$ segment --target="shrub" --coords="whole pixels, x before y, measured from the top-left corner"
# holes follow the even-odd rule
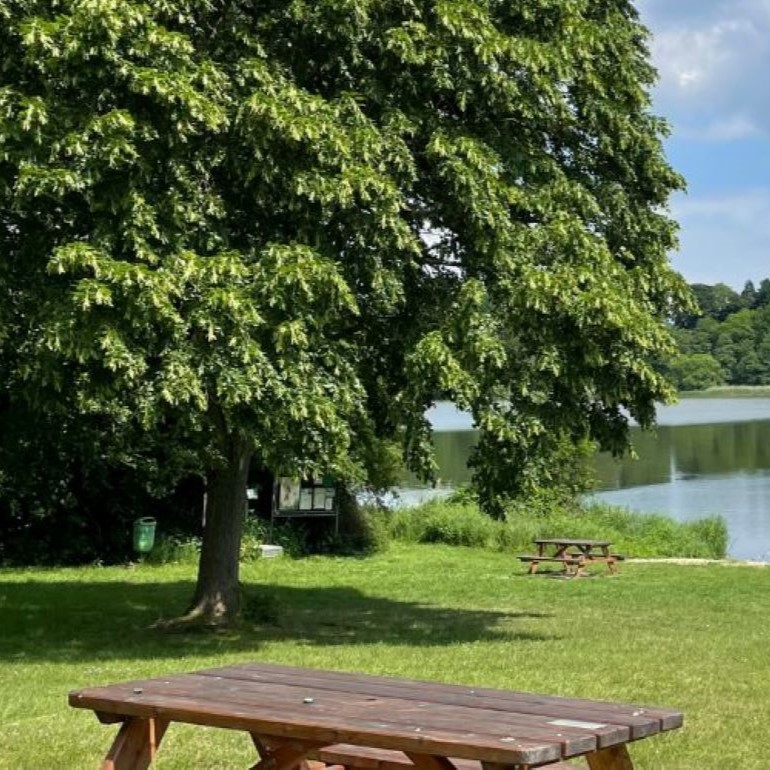
[[[382,517],[388,535],[394,539],[420,543],[444,543],[456,545],[481,547],[494,545],[499,530],[502,524],[481,513],[477,505],[470,503],[459,503],[447,500],[435,500],[410,508],[401,508],[384,513]]]
[[[712,516],[688,523],[688,526],[697,540],[708,544],[712,553],[707,554],[712,558],[723,558],[727,551],[729,539],[728,530],[724,519],[720,516]]]
[[[177,563],[192,564],[197,564],[200,552],[201,542],[200,538],[180,535],[162,535],[157,538],[153,550],[142,559],[147,563],[157,565]]]
[[[381,506],[375,505],[363,505],[358,502],[353,494],[346,489],[340,489],[339,533],[328,542],[328,551],[340,554],[369,554],[384,550],[387,546],[389,539],[381,518],[378,514]]]
[[[507,507],[505,522],[494,520],[481,513],[475,504],[451,500],[431,501],[419,506],[394,510],[382,515],[389,537],[409,542],[488,547],[509,551],[530,551],[534,539],[560,537],[610,540],[617,552],[640,557],[689,557],[724,558],[727,545],[727,529],[723,518],[713,517],[692,522],[680,523],[664,516],[634,513],[625,509],[600,503],[568,504],[558,501],[549,506],[547,494],[543,492],[525,504],[522,500]]]
[[[495,533],[502,525],[480,512],[477,507],[466,505],[450,505],[439,503],[427,511],[422,523],[422,531],[418,542],[427,543],[446,543],[452,545],[483,547],[492,544],[495,539]]]
[[[308,553],[308,532],[302,525],[296,522],[284,522],[271,524],[271,522],[254,516],[247,516],[244,528],[241,550],[241,559],[248,559],[250,552],[252,555],[255,549],[261,555],[260,545],[267,543],[281,546],[285,554],[291,557],[298,557]]]

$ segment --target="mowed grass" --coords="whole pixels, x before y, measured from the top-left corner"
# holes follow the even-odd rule
[[[97,768],[117,728],[100,725],[92,713],[67,706],[67,692],[74,688],[243,661],[264,661],[674,707],[685,712],[685,728],[631,745],[637,768],[767,770],[765,746],[770,715],[769,641],[770,568],[716,565],[624,564],[615,578],[597,564],[592,578],[571,581],[531,575],[509,554],[448,546],[394,545],[385,553],[365,559],[318,557],[296,560],[267,560],[243,566],[251,616],[264,620],[231,633],[170,635],[147,629],[154,620],[181,611],[191,593],[195,568],[187,566],[0,571],[0,768]],[[155,763],[156,768],[247,768],[255,758],[246,734],[176,725],[171,728]]]

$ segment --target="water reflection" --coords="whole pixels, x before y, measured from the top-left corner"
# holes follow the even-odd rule
[[[632,439],[638,458],[617,460],[606,454],[597,455],[595,464],[599,490],[620,489],[682,480],[694,476],[727,474],[770,470],[770,419],[759,422],[725,423],[706,425],[660,426],[654,434],[643,432],[637,428],[631,428]],[[471,474],[467,466],[467,460],[476,441],[477,433],[471,430],[438,431],[433,435],[441,482],[453,485],[469,482]]]
[[[641,432],[638,428],[632,429],[632,438],[639,460],[627,459],[618,461],[606,455],[597,457],[596,466],[600,489],[619,489],[679,480],[692,476],[729,474],[770,470],[770,419],[759,422],[731,423],[708,425],[660,426],[655,435]]]
[[[681,521],[719,513],[727,519],[730,535],[729,556],[770,561],[770,399],[757,399],[724,399],[684,400],[678,405],[660,410],[658,431],[653,435],[632,427],[633,442],[639,459],[616,460],[604,454],[596,458],[599,498],[643,512],[661,512]],[[436,430],[434,437],[441,484],[445,488],[471,481],[467,461],[476,439],[469,417],[448,404],[440,404],[428,414]],[[414,486],[414,479],[408,479],[404,486]]]
[[[659,428],[656,435],[643,434],[635,428],[633,438],[640,459],[616,461],[606,455],[598,457],[596,463],[600,492],[599,499],[643,512],[663,512],[678,520],[689,520],[719,513],[727,520],[730,538],[728,553],[735,558],[770,561],[770,419],[755,422],[701,425],[664,426]]]
[[[434,434],[434,444],[439,471],[440,480],[454,486],[469,482],[471,478],[471,472],[467,466],[467,461],[477,440],[477,435],[475,431],[467,430],[463,431],[454,431],[438,432]]]

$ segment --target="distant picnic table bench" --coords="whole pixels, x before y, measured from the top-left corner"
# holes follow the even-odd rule
[[[598,563],[606,563],[611,573],[617,573],[616,562],[624,560],[625,556],[620,554],[610,552],[611,542],[599,540],[563,538],[534,539],[537,553],[518,555],[519,560],[529,563],[529,574],[535,574],[541,562],[554,562],[562,565],[564,574],[571,576],[581,576],[588,565]]]
[[[678,711],[598,701],[563,698],[517,692],[263,664],[230,666],[191,673],[84,689],[70,693],[69,705],[93,710],[102,723],[121,723],[120,731],[102,765],[102,770],[145,770],[149,766],[170,723],[178,722],[234,729],[249,732],[260,758],[251,770],[324,770],[331,765],[352,770],[525,770],[544,766],[552,770],[575,770],[580,766],[562,764],[565,759],[584,756],[591,770],[632,770],[627,743],[682,726],[682,715]]]

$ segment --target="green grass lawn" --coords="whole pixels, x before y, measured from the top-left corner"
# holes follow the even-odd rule
[[[263,621],[228,634],[169,635],[147,629],[159,617],[181,611],[192,590],[194,567],[187,565],[45,570],[0,570],[0,768],[97,768],[116,728],[100,725],[91,713],[67,707],[68,689],[248,660],[259,660],[675,707],[685,711],[685,728],[641,741],[630,748],[639,768],[767,770],[764,744],[770,717],[768,665],[770,568],[625,563],[615,578],[597,565],[592,579],[565,580],[529,575],[511,555],[475,549],[394,545],[388,552],[366,559],[320,557],[261,561],[244,566],[251,616]],[[156,768],[245,768],[255,760],[246,734],[173,725],[155,764]]]

